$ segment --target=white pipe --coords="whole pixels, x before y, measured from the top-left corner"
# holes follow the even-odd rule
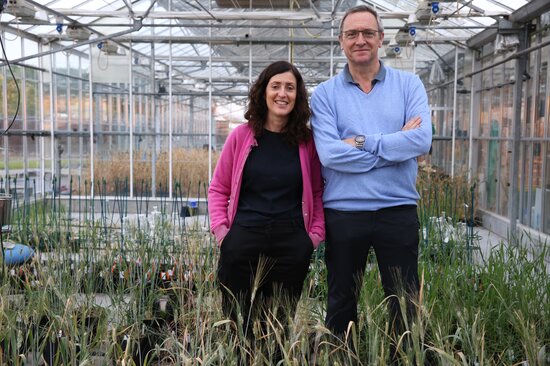
[[[208,12],[186,11],[173,11],[151,12],[146,16],[147,19],[165,19],[188,20],[199,20],[212,21],[213,17],[220,21],[229,20],[296,20],[303,21],[310,20],[318,22],[330,22],[333,18],[331,12],[321,12],[317,15],[313,10],[307,9],[301,9],[298,11],[290,11],[286,10],[276,11],[252,11],[246,9],[235,11],[212,11]],[[120,18],[129,19],[128,11],[122,10],[116,11],[75,9],[51,9],[54,11],[62,13],[67,16],[91,17],[110,18]],[[407,19],[411,12],[387,12],[379,14],[383,18],[390,18]],[[144,18],[146,13],[143,11],[134,11],[134,18]],[[336,18],[341,18],[345,12],[336,13]]]
[[[8,137],[5,133],[9,125],[8,113],[7,82],[7,68],[3,67],[1,72],[2,76],[2,90],[3,94],[2,101],[2,105],[4,118],[2,119],[4,134],[2,137],[4,145],[3,144],[4,151],[3,155],[4,167],[4,174],[6,177],[9,173],[9,162],[8,157],[9,141]],[[1,32],[2,39],[5,39],[5,33],[2,29]]]
[[[169,43],[169,56],[168,71],[169,75],[168,80],[169,97],[168,110],[168,118],[169,150],[168,154],[169,162],[169,180],[168,184],[169,190],[169,198],[172,198],[173,194],[173,144],[172,137],[173,131],[172,127],[173,111],[172,90],[173,86],[172,77],[173,68],[172,61],[172,43]],[[169,32],[172,36],[172,28],[170,28]]]
[[[412,49],[412,54],[413,58],[412,63],[412,73],[415,74],[416,74],[416,60],[417,62],[416,53],[416,45],[413,41],[411,45]]]
[[[94,197],[94,140],[94,123],[93,106],[94,102],[93,95],[93,67],[91,67],[92,60],[91,57],[89,61],[90,63],[89,72],[88,77],[89,75],[89,119],[90,143],[89,141],[90,149],[90,197]],[[51,85],[53,86],[53,72],[50,68]],[[91,43],[89,46],[89,54],[92,55],[93,47]],[[53,56],[54,55],[50,54],[51,61],[50,64],[51,69],[53,61]],[[53,111],[52,114],[52,140],[53,141]],[[54,156],[53,153],[53,142],[52,144],[52,156]],[[53,89],[51,93],[52,99],[53,97]],[[53,98],[51,104],[53,105]]]
[[[472,179],[472,175],[473,153],[473,139],[474,117],[474,104],[476,99],[475,97],[476,89],[476,85],[475,81],[478,76],[473,76],[471,79],[470,91],[471,89],[470,98],[470,110],[469,133],[469,138],[468,161],[468,181],[471,185]],[[476,65],[475,58],[476,56],[474,52],[472,52],[472,74],[475,70],[475,63]]]
[[[151,12],[145,16],[145,11],[134,11],[134,18],[161,19],[196,20],[202,20],[211,21],[214,16],[218,21],[231,20],[294,20],[303,21],[310,20],[323,23],[342,18],[345,12],[339,12],[334,15],[330,12],[319,12],[317,15],[313,10],[307,9],[301,9],[298,11],[250,11],[246,10],[234,11],[212,11],[208,12],[184,11],[173,11]],[[51,9],[67,16],[110,18],[123,18],[128,19],[129,15],[128,11],[98,11],[73,8],[69,9]],[[440,17],[455,18],[492,17],[509,16],[509,12],[491,12],[487,11],[482,14],[473,13],[441,14]],[[396,11],[391,12],[379,12],[380,17],[384,19],[407,19],[412,12]]]
[[[211,43],[219,45],[248,44],[248,43],[261,44],[287,44],[291,41],[297,45],[330,45],[334,43],[335,37],[331,36],[307,37],[270,36],[228,36],[206,36],[202,35],[180,36],[157,35],[153,36],[143,35],[123,35],[119,36],[113,36],[112,39],[120,43],[130,42],[139,43],[167,43],[170,41],[173,43],[198,44],[206,44]],[[415,38],[415,43],[420,44],[436,44],[454,42],[465,42],[472,37],[466,36],[437,36],[435,37],[419,37]],[[44,35],[44,39],[52,36]],[[23,59],[17,59],[22,61]]]
[[[129,145],[130,175],[129,179],[130,191],[130,199],[134,196],[134,156],[134,140],[133,136],[134,130],[134,106],[133,83],[133,75],[132,58],[133,56],[131,44],[128,54],[129,70],[129,81],[128,90],[129,94],[128,99],[129,105],[129,109],[127,114],[129,130]]]
[[[332,40],[330,43],[330,58],[329,77],[331,78],[333,77],[334,59],[335,61],[334,50],[334,45]],[[332,17],[331,22],[331,30],[330,35],[331,33],[331,39],[334,39],[336,35],[334,33],[335,21],[334,17]],[[334,0],[332,0],[332,6],[334,15],[335,13],[336,7],[334,3]],[[346,63],[347,61],[347,57],[345,61]]]
[[[208,123],[209,121],[208,128],[208,182],[211,182],[212,174],[212,132],[213,134],[212,127],[212,117],[213,119],[212,110],[212,79],[213,75],[212,70],[212,63],[211,59],[212,53],[212,48],[210,45],[209,50],[209,72],[208,95]],[[198,193],[200,196],[200,185],[198,186],[199,191]],[[211,27],[208,32],[211,33]]]
[[[39,191],[42,192],[43,196],[45,195],[45,184],[44,180],[45,172],[45,143],[44,138],[40,138],[40,173],[39,177],[41,177],[39,184]],[[45,122],[44,99],[43,97],[39,98],[40,128],[44,131]],[[39,95],[44,97],[44,72],[39,72]],[[38,62],[39,67],[43,67],[44,59],[39,57]],[[39,52],[42,52],[43,46],[42,44],[38,44],[38,48]],[[51,103],[51,92],[50,94],[50,105]]]
[[[452,138],[451,173],[451,178],[455,177],[454,176],[455,158],[456,131],[456,119],[457,97],[457,89],[458,67],[458,47],[455,46],[454,74],[453,93],[453,99],[452,122],[452,132],[451,130]]]
[[[28,130],[27,105],[27,101],[26,84],[27,80],[26,73],[26,68],[22,68],[20,76],[20,84],[21,106],[22,128],[24,131]],[[22,139],[23,157],[23,171],[25,176],[28,176],[28,141],[27,137]],[[23,57],[25,53],[24,40],[22,36],[20,39],[20,47]],[[24,198],[26,201],[27,192],[24,192]],[[69,113],[68,114],[70,117],[70,109],[68,109]],[[60,183],[60,176],[59,181]],[[66,86],[69,87],[69,85]]]

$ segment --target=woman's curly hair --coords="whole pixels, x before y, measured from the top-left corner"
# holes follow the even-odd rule
[[[282,132],[286,141],[290,144],[294,146],[307,141],[311,138],[311,131],[308,126],[311,113],[308,102],[308,97],[306,88],[302,76],[296,67],[287,61],[277,61],[266,67],[261,73],[256,81],[252,86],[248,95],[248,105],[244,116],[253,130],[256,138],[262,135],[268,112],[266,100],[266,89],[271,78],[275,75],[290,71],[295,76],[297,83],[297,93],[294,107],[289,116],[288,121]]]

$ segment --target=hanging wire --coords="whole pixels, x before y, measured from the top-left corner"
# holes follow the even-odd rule
[[[19,85],[13,71],[10,63],[6,54],[4,44],[2,37],[1,35],[0,37],[0,43],[2,50],[3,55],[10,72],[11,75],[14,81],[17,91],[17,99],[16,110],[12,119],[6,130],[5,130],[0,133],[0,137],[6,134],[12,126],[14,123],[18,115],[21,97],[21,93]]]

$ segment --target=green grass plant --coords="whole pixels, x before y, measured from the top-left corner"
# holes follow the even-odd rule
[[[8,169],[11,170],[23,169],[24,167],[24,161],[22,160],[10,158],[10,160],[8,164]],[[32,159],[28,161],[28,168],[31,169],[36,169],[40,168],[40,161],[38,160],[32,160]],[[4,161],[0,161],[0,170],[4,170],[6,166],[5,162]]]
[[[424,176],[422,181],[424,192],[419,210],[422,239],[420,250],[421,291],[416,306],[416,317],[396,340],[390,336],[386,303],[374,256],[369,257],[359,301],[359,321],[351,326],[345,340],[334,337],[324,325],[327,286],[323,244],[314,254],[296,315],[291,319],[281,315],[277,306],[270,307],[266,323],[254,322],[252,336],[245,331],[242,319],[236,323],[224,316],[216,275],[219,250],[211,236],[202,229],[208,222],[183,218],[169,209],[171,202],[180,206],[188,199],[183,195],[152,205],[147,194],[132,199],[140,211],[134,216],[127,215],[129,200],[123,193],[127,186],[124,182],[117,184],[120,194],[108,197],[107,190],[99,189],[97,198],[75,198],[71,205],[61,205],[56,196],[14,204],[14,231],[7,239],[27,240],[39,252],[33,261],[18,268],[9,268],[8,275],[0,278],[0,365],[38,364],[49,346],[56,348],[54,364],[238,365],[240,360],[248,359],[252,365],[269,365],[277,349],[281,351],[281,365],[387,365],[390,357],[390,342],[396,342],[401,364],[412,365],[427,362],[436,365],[545,365],[549,364],[550,325],[548,245],[534,241],[531,247],[514,240],[504,241],[494,246],[485,257],[478,250],[477,240],[465,218],[472,217],[471,190],[461,184],[445,181],[446,189],[430,187],[431,183],[443,184],[443,177]],[[87,319],[95,318],[93,330]],[[350,343],[358,352],[351,352]]]

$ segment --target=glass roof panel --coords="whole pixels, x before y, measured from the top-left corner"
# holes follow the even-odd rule
[[[251,9],[249,0],[65,0],[44,1],[34,0],[28,2],[45,15],[43,19],[16,18],[8,14],[2,14],[0,20],[9,37],[18,37],[18,33],[27,32],[35,35],[45,43],[54,43],[64,47],[73,46],[84,53],[104,39],[115,33],[122,33],[113,40],[119,45],[133,48],[133,53],[145,70],[153,64],[168,65],[171,53],[173,77],[200,79],[218,78],[214,87],[223,90],[230,88],[241,88],[268,63],[280,59],[288,59],[298,64],[310,83],[325,79],[344,67],[346,61],[341,52],[337,38],[339,22],[345,10],[361,2],[354,0],[253,0]],[[527,0],[476,0],[440,1],[438,14],[431,12],[429,0],[368,0],[380,11],[385,28],[385,42],[379,54],[390,64],[409,70],[425,68],[458,46],[464,47],[467,39],[489,27],[494,27],[498,15],[506,15],[527,4]],[[67,35],[67,27],[72,21],[84,25],[92,32],[89,40],[74,40]],[[387,49],[392,42],[400,47],[400,56],[390,56]],[[132,32],[132,25],[142,18],[142,27]],[[415,38],[407,37],[411,26],[417,27]],[[55,27],[62,17],[63,29],[61,35]],[[404,39],[397,43],[396,39],[404,35]],[[423,19],[413,22],[412,16]],[[11,55],[22,55],[14,50]]]
[[[486,0],[474,0],[473,3],[474,6],[479,7],[487,11],[495,12],[498,11],[504,11],[505,13],[509,13],[511,9],[515,10],[525,5],[529,1],[521,0],[508,0],[504,1]]]

